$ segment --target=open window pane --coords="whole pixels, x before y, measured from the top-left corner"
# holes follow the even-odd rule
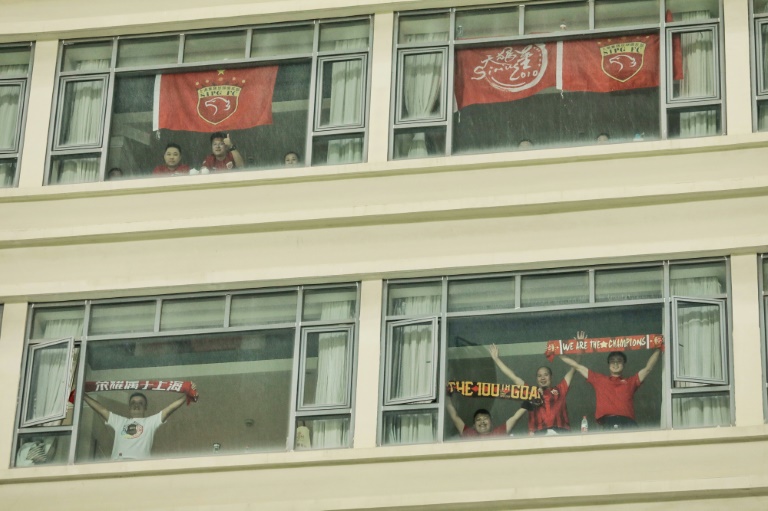
[[[673,299],[675,381],[724,385],[728,383],[726,364],[725,331],[725,307],[723,301],[695,301],[677,298]]]
[[[597,29],[648,24],[658,24],[660,15],[659,4],[659,0],[597,0],[595,3],[595,28]]]
[[[352,347],[351,330],[305,329],[303,333],[302,370],[300,409],[335,408],[345,408],[350,406],[351,367]]]
[[[241,59],[245,58],[245,51],[246,31],[239,31],[233,32],[202,34],[191,34],[186,36],[184,50],[184,62],[194,62],[215,61],[233,59]]]
[[[356,58],[327,60],[321,61],[319,82],[320,86],[320,93],[318,97],[318,114],[317,128],[357,127],[363,124],[363,110],[365,83],[365,57],[357,57]]]
[[[383,445],[430,443],[437,441],[437,411],[428,410],[424,411],[404,412],[388,412],[383,415]]]
[[[322,449],[350,447],[350,441],[351,439],[349,434],[350,420],[348,416],[343,416],[339,417],[303,418],[297,421],[298,425],[296,429],[295,446],[295,450]]]
[[[97,146],[101,144],[106,85],[105,79],[101,78],[93,80],[87,80],[69,81],[65,82],[58,129],[57,145],[61,147],[80,146]]]
[[[23,85],[20,83],[0,84],[0,152],[5,151],[15,151],[18,147],[20,117],[23,94]]]
[[[408,128],[396,129],[394,133],[394,159],[409,159],[441,156],[445,156],[446,130],[446,126],[438,126],[434,127]]]
[[[444,79],[445,75],[446,54],[444,50],[400,54],[401,76],[398,94],[400,104],[398,108],[398,122],[433,120],[440,120],[445,118],[445,105],[444,101],[445,89]]]
[[[117,67],[132,67],[153,65],[174,64],[178,62],[179,54],[179,36],[171,36],[136,39],[123,39],[118,41]]]
[[[67,411],[67,399],[71,386],[71,380],[73,368],[73,338],[69,338],[31,346],[29,352],[29,358],[27,363],[28,387],[25,395],[22,427],[64,419]]]
[[[430,402],[436,400],[437,340],[437,318],[426,321],[409,321],[393,323],[388,326],[387,347],[387,363],[385,404],[424,402]]]

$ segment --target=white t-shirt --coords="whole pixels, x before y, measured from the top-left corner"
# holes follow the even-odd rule
[[[145,459],[149,458],[156,430],[162,425],[162,412],[145,418],[127,418],[110,412],[106,424],[114,429],[115,436],[111,458],[112,460],[133,459]]]

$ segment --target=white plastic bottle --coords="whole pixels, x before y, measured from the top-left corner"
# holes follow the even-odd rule
[[[581,421],[581,429],[582,433],[584,433],[588,432],[588,423],[586,415],[585,417],[584,415]]]

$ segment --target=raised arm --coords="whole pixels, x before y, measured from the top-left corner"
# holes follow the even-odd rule
[[[449,416],[453,422],[456,428],[460,434],[464,431],[465,425],[464,421],[459,417],[457,412],[454,406],[449,398],[446,401],[446,410]]]
[[[588,378],[588,368],[584,366],[567,356],[561,355],[560,358],[562,361],[573,368],[572,370],[579,372],[584,378]],[[571,373],[571,371],[568,372]]]
[[[494,362],[504,374],[510,378],[515,384],[520,385],[524,385],[525,383],[523,379],[516,375],[512,369],[510,368],[500,360],[499,355],[498,348],[495,344],[491,344],[488,348],[488,350]]]
[[[227,149],[233,157],[234,165],[235,168],[240,168],[244,167],[244,160],[242,155],[239,151],[234,145],[229,137],[228,133],[226,137],[223,141]]]
[[[187,395],[183,395],[178,399],[173,402],[162,410],[161,421],[165,422],[169,416],[180,408],[184,404],[187,399]],[[196,384],[193,382],[191,386],[193,390],[196,390]]]
[[[87,394],[83,394],[83,398],[88,405],[99,415],[102,417],[105,422],[108,421],[109,415],[109,410]]]
[[[656,349],[649,359],[645,367],[638,372],[638,375],[640,382],[643,382],[658,361],[660,357],[661,351],[658,349]]]
[[[506,432],[509,433],[521,417],[525,414],[527,410],[521,407],[515,414],[506,421]]]

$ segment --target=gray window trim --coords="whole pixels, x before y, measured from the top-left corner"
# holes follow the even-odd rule
[[[671,298],[672,304],[672,327],[671,331],[672,337],[671,343],[673,348],[673,382],[679,382],[698,383],[710,385],[721,385],[725,386],[729,385],[728,355],[727,344],[728,346],[726,308],[726,301],[722,299],[709,299],[694,297],[684,297],[674,296]],[[678,310],[681,303],[689,304],[708,305],[718,306],[720,318],[720,334],[721,366],[720,370],[724,377],[720,379],[701,376],[684,376],[681,374],[680,361],[680,354],[678,338],[679,316]]]
[[[67,150],[72,151],[77,151],[77,154],[82,153],[101,152],[103,144],[104,136],[105,119],[107,104],[107,96],[111,96],[111,91],[108,89],[109,85],[109,74],[92,74],[81,76],[63,77],[59,80],[58,95],[59,100],[56,111],[56,119],[53,137],[53,153],[59,154],[59,151]],[[101,82],[102,84],[101,106],[99,130],[100,134],[97,141],[91,144],[63,144],[59,141],[62,135],[64,102],[67,86],[72,83]]]
[[[32,382],[30,378],[37,354],[42,350],[58,345],[65,345],[67,348],[65,375],[70,374],[72,366],[72,358],[74,346],[74,337],[67,337],[27,346],[29,353],[27,358],[25,370],[25,380],[22,409],[20,415],[19,427],[24,428],[56,420],[64,419],[66,415],[67,398],[71,389],[67,383],[63,388],[56,400],[59,403],[60,411],[41,417],[28,420],[24,419],[27,415],[28,410],[31,405],[31,386]]]
[[[717,100],[717,104],[720,104],[721,94],[720,57],[719,30],[717,24],[699,24],[677,27],[668,27],[665,32],[665,39],[667,52],[666,65],[666,77],[673,77],[673,47],[672,38],[676,35],[682,35],[687,33],[706,32],[712,32],[713,63],[712,74],[711,78],[715,88],[713,95],[706,95],[682,98],[677,99],[673,97],[674,80],[668,79],[666,84],[667,104],[672,105],[687,104],[698,105],[709,100]]]
[[[302,412],[325,413],[334,410],[342,410],[347,414],[351,406],[352,368],[352,362],[354,358],[354,339],[353,332],[354,328],[352,325],[340,326],[331,326],[305,327],[301,329],[301,343],[298,374],[299,384],[296,409],[297,413]],[[315,333],[337,333],[344,332],[347,336],[347,343],[348,349],[346,355],[346,364],[347,368],[345,392],[343,403],[336,405],[306,405],[302,404],[306,381],[307,353],[307,340],[309,335]]]
[[[435,125],[436,122],[443,121],[447,121],[447,106],[448,56],[447,47],[426,47],[419,49],[404,49],[398,50],[397,61],[397,78],[395,112],[395,124],[398,126],[412,126],[423,123],[425,127]],[[441,59],[442,74],[441,78],[443,86],[440,91],[440,110],[437,115],[404,120],[400,117],[403,110],[404,94],[404,64],[405,58],[411,56],[425,55],[427,54],[438,54]]]
[[[384,406],[395,405],[415,404],[419,403],[432,402],[437,399],[437,362],[439,338],[439,324],[438,319],[434,314],[431,318],[402,320],[403,321],[394,321],[387,324],[386,363],[385,373]],[[400,327],[414,325],[429,325],[432,329],[432,368],[432,372],[430,382],[430,389],[426,392],[422,394],[416,394],[402,398],[393,398],[390,394],[391,390],[393,366],[394,361],[392,360],[393,352],[392,342],[394,329]]]

